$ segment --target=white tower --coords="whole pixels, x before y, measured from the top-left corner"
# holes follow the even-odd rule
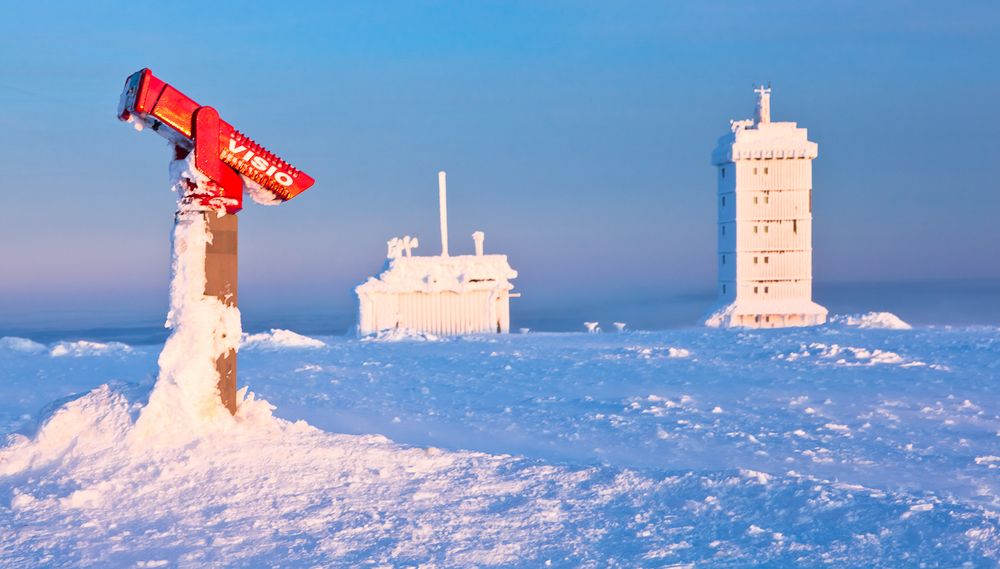
[[[770,122],[770,87],[755,88],[758,97],[755,120],[731,121],[731,132],[720,139],[711,159],[718,170],[718,286],[719,304],[705,322],[709,326],[768,328],[823,324],[828,310],[812,301],[812,160],[817,157],[818,146],[807,139],[807,130],[791,122]]]

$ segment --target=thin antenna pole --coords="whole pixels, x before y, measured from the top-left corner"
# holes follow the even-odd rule
[[[769,82],[766,87],[763,83],[754,89],[754,90],[758,95],[755,116],[757,124],[766,124],[771,122],[770,101],[771,88]]]
[[[438,174],[439,188],[440,225],[442,251],[441,254],[444,258],[449,256],[448,241],[447,206],[446,172],[441,170]]]

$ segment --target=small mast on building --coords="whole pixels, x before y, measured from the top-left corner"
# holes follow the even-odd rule
[[[446,172],[440,171],[438,177],[441,254],[437,256],[414,256],[411,251],[420,245],[416,237],[393,238],[387,242],[387,259],[382,271],[355,288],[359,300],[358,333],[364,336],[395,330],[442,335],[454,335],[510,332],[509,299],[520,295],[511,293],[513,286],[510,281],[518,275],[510,266],[505,255],[485,255],[484,250],[485,235],[481,230],[472,233],[475,255],[449,255]]]
[[[768,124],[771,122],[770,117],[770,98],[771,90],[770,86],[765,87],[762,85],[754,89],[754,92],[758,94],[758,97],[755,112],[755,116],[757,125]]]
[[[441,253],[441,257],[449,257],[448,242],[447,202],[446,172],[442,170],[438,172],[439,195],[439,213],[440,223],[441,245],[442,248]]]
[[[818,145],[808,140],[807,130],[792,122],[771,122],[771,87],[760,85],[754,90],[757,95],[755,118],[731,122],[731,132],[720,138],[711,161],[717,167],[718,247],[718,305],[705,322],[707,326],[767,328],[816,325],[826,322],[827,310],[812,301],[812,162],[818,155]]]

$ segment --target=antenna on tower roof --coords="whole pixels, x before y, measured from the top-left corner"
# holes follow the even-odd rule
[[[771,122],[770,113],[770,102],[771,86],[769,81],[766,87],[762,84],[758,86],[753,91],[758,94],[758,98],[756,106],[756,124],[767,124]]]

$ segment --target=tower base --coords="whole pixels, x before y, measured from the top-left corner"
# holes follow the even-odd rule
[[[777,328],[811,326],[823,324],[827,321],[828,309],[809,300],[786,301],[782,300],[737,301],[715,308],[704,320],[705,326],[720,328]]]

